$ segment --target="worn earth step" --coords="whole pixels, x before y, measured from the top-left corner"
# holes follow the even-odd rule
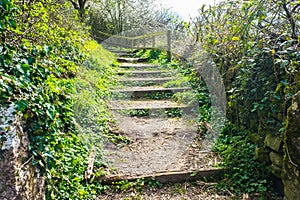
[[[218,168],[212,168],[208,169],[198,169],[186,171],[180,171],[160,172],[149,175],[143,176],[144,175],[138,176],[117,175],[113,175],[104,177],[96,177],[97,180],[100,180],[107,184],[112,184],[115,182],[127,180],[128,181],[134,181],[138,179],[143,179],[146,181],[155,180],[163,184],[170,183],[178,183],[192,181],[200,180],[204,178],[208,178],[213,176],[216,177],[220,175],[220,174],[224,172],[224,169]]]
[[[117,73],[120,75],[122,75],[130,77],[134,77],[138,78],[138,77],[142,78],[143,77],[147,78],[154,77],[164,77],[168,76],[169,77],[173,75],[173,72],[161,70],[153,70],[141,71],[137,70],[131,71],[127,70],[129,71],[121,71]]]
[[[117,57],[134,57],[135,55],[136,54],[130,53],[115,53]]]
[[[122,68],[128,69],[131,68],[138,70],[142,70],[152,68],[150,69],[160,68],[160,66],[159,65],[144,63],[120,63],[119,67]]]
[[[125,78],[123,77],[118,81],[124,85],[137,85],[135,86],[142,85],[140,86],[147,85],[162,84],[164,83],[173,80],[173,78],[166,77],[164,78]]]
[[[120,62],[135,63],[142,62],[146,62],[147,60],[147,58],[133,58],[121,57],[117,57],[117,61]]]
[[[138,101],[111,101],[110,103],[112,111],[113,110],[122,110],[127,109],[125,110],[134,109],[149,109],[153,110],[162,109],[183,108],[185,108],[189,107],[188,105],[180,104],[173,101],[163,100],[155,100],[149,101],[143,100],[145,101],[140,101],[136,100]]]
[[[132,51],[126,50],[113,49],[109,49],[109,51],[116,54],[121,53],[132,53]]]
[[[132,93],[139,92],[143,93],[152,92],[173,92],[171,93],[181,92],[193,89],[190,87],[179,87],[173,88],[155,87],[129,87],[131,88],[127,88],[121,89],[113,90],[114,92],[127,93]]]
[[[145,98],[153,96],[159,96],[156,98],[163,99],[168,99],[174,94],[180,92],[182,92],[193,89],[189,87],[186,87],[170,88],[158,87],[129,87],[129,88],[113,90],[113,93],[122,94],[126,96],[124,97],[130,97],[128,96],[129,94],[131,99],[141,98]]]

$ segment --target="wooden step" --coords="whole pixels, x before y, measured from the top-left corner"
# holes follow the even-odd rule
[[[177,171],[161,172],[153,173],[155,174],[137,176],[121,175],[112,175],[101,177],[96,177],[95,179],[99,181],[101,180],[103,183],[108,184],[112,184],[115,182],[127,180],[125,181],[134,181],[138,179],[142,179],[146,181],[151,180],[155,180],[163,184],[170,183],[179,183],[183,182],[200,180],[204,178],[208,178],[213,176],[217,176],[221,175],[225,170],[224,169],[216,168],[210,168],[208,169],[197,169],[186,171]]]
[[[118,57],[133,57],[136,55],[132,53],[116,53],[114,54]]]
[[[147,58],[133,58],[121,57],[117,57],[117,61],[120,62],[134,63],[141,62],[146,62],[147,60]]]
[[[154,70],[148,71],[149,70],[142,71],[136,70],[132,71],[128,70],[129,71],[121,71],[117,73],[120,75],[124,75],[130,77],[134,77],[139,78],[146,77],[150,78],[151,77],[164,77],[169,76],[169,77],[173,75],[173,72],[167,71],[158,70]]]
[[[117,54],[121,53],[120,54],[124,53],[122,54],[127,54],[132,53],[132,51],[124,50],[110,49],[108,50],[113,53]]]
[[[162,109],[183,108],[186,108],[190,106],[186,105],[185,105],[177,103],[173,101],[164,100],[140,101],[124,101],[120,100],[118,101],[111,101],[110,103],[112,111],[113,110],[125,110],[123,109],[129,110],[133,109],[136,110],[149,109],[153,110]]]
[[[166,77],[162,78],[131,78],[125,77],[127,78],[123,78],[119,80],[122,84],[130,84],[130,82],[132,86],[132,84],[139,85],[143,85],[158,84],[167,82],[173,80],[173,78]]]
[[[131,88],[119,89],[113,91],[116,92],[128,93],[141,92],[160,92],[158,91],[167,92],[174,92],[172,93],[187,91],[193,89],[190,87],[185,87],[171,88],[155,87],[129,87]]]
[[[133,68],[137,70],[150,69],[148,68],[154,69],[152,68],[157,68],[161,67],[159,65],[144,63],[120,63],[120,66],[118,67],[125,69]]]
[[[118,94],[122,94],[121,96],[123,95],[123,97],[118,97],[121,99],[123,98],[128,99],[128,98],[133,99],[138,99],[142,98],[149,99],[170,99],[174,93],[183,92],[192,89],[189,87],[171,88],[155,87],[131,87],[129,88],[113,90],[113,93]]]

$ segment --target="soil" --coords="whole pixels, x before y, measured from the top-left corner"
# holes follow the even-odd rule
[[[108,141],[105,143],[104,150],[104,156],[106,160],[110,161],[110,168],[115,170],[109,172],[112,174],[120,174],[130,176],[150,175],[159,172],[178,171],[208,168],[217,165],[220,159],[209,150],[209,147],[200,136],[196,124],[183,118],[143,118],[123,116],[119,114],[115,114],[115,117],[119,123],[119,132],[130,139],[133,143],[123,146],[118,146]]]
[[[217,190],[215,186],[218,183],[208,183],[200,181],[195,182],[189,182],[175,184],[171,184],[165,185],[160,188],[156,187],[150,187],[147,185],[141,188],[132,188],[124,191],[111,189],[100,195],[95,199],[100,200],[257,200],[261,198],[257,196],[251,196],[245,194],[238,196],[231,194],[228,190],[225,194]]]

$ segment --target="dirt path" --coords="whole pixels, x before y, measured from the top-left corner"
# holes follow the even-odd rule
[[[188,105],[175,102],[171,97],[173,94],[192,89],[189,87],[182,87],[166,88],[162,85],[165,81],[176,80],[176,76],[165,78],[164,73],[170,74],[174,74],[174,71],[161,71],[160,66],[144,63],[132,63],[133,61],[138,62],[138,59],[129,59],[123,58],[119,60],[127,63],[121,63],[120,88],[114,92],[119,93],[111,103],[111,107],[119,127],[118,133],[129,138],[132,142],[128,145],[117,145],[107,141],[104,147],[104,157],[109,163],[111,169],[106,176],[120,175],[118,176],[136,177],[153,175],[163,172],[182,172],[188,170],[200,170],[213,168],[220,161],[212,152],[208,151],[208,145],[205,141],[201,139],[198,131],[197,116],[191,114],[199,108],[194,105]],[[162,80],[146,84],[143,82],[151,80]],[[129,72],[134,71],[134,74]]]

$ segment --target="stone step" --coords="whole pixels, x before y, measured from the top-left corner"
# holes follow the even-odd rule
[[[147,58],[133,58],[121,57],[117,57],[117,61],[120,62],[132,63],[145,62],[147,61]]]
[[[113,184],[114,182],[125,181],[123,180],[130,181],[134,181],[138,179],[142,179],[145,181],[149,181],[154,180],[159,182],[163,184],[172,183],[178,183],[192,181],[201,180],[204,178],[208,178],[214,176],[214,178],[216,178],[222,174],[226,170],[219,168],[209,168],[207,169],[197,169],[185,171],[178,171],[158,172],[153,174],[147,175],[134,176],[126,175],[112,175],[101,177],[96,177],[95,179],[99,181],[101,181],[106,184]]]

